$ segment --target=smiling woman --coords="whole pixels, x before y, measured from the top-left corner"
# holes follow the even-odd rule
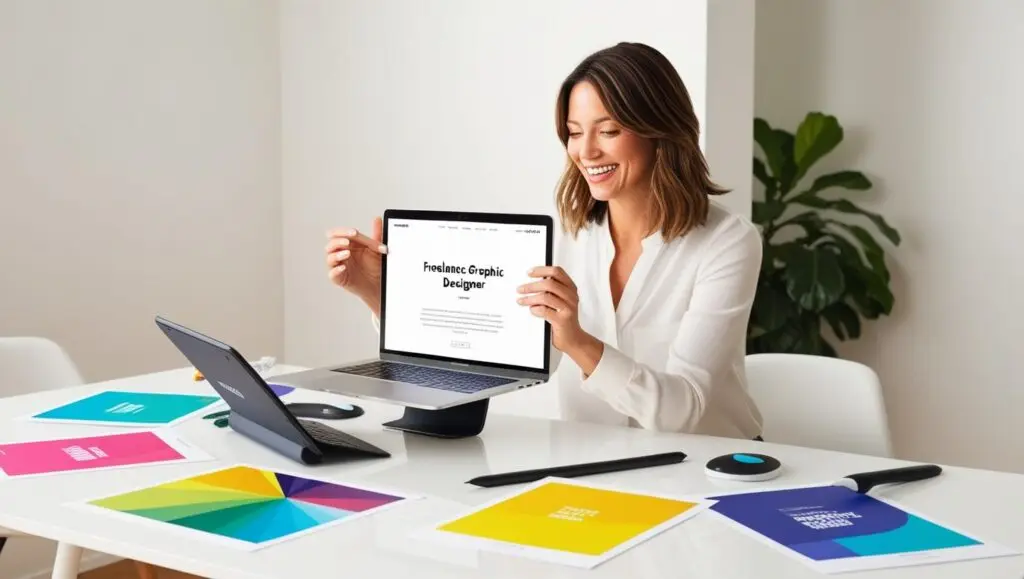
[[[699,125],[687,89],[669,60],[651,46],[624,42],[589,55],[565,79],[556,100],[556,129],[567,156],[556,199],[564,235],[559,243],[555,267],[538,267],[530,274],[539,280],[521,287],[519,303],[551,324],[553,344],[561,356],[556,372],[564,418],[637,426],[652,429],[752,438],[761,434],[761,416],[747,392],[744,365],[746,328],[761,263],[761,236],[749,221],[712,203],[710,198],[727,192],[712,181],[699,142]]]

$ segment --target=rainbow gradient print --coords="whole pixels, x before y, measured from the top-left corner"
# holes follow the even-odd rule
[[[245,466],[234,466],[228,468],[104,498],[88,501],[88,505],[129,516],[138,517],[192,531],[248,548],[258,548],[370,513],[406,499],[402,496]]]

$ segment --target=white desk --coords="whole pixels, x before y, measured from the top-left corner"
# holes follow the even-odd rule
[[[226,429],[198,417],[175,428],[181,435],[219,459],[215,461],[9,480],[0,484],[0,526],[215,579],[311,579],[319,577],[429,578],[677,578],[820,577],[804,565],[738,532],[710,513],[702,514],[589,571],[502,555],[445,547],[408,539],[408,533],[519,488],[480,489],[462,483],[479,474],[676,450],[689,454],[684,464],[591,477],[587,480],[678,494],[703,494],[750,487],[706,478],[702,471],[705,460],[724,453],[761,451],[780,458],[788,471],[764,487],[822,482],[853,472],[902,465],[896,461],[762,443],[650,432],[491,414],[482,436],[473,439],[439,440],[383,430],[379,423],[399,416],[400,408],[357,402],[368,411],[363,417],[329,423],[388,450],[394,457],[351,465],[302,467]],[[314,477],[391,487],[428,497],[248,554],[152,527],[70,509],[64,503],[135,488],[228,465],[237,462],[300,472]],[[1024,550],[1024,476],[949,467],[939,478],[888,489],[886,496],[938,520],[1011,547]],[[0,441],[95,433],[96,429],[10,420],[107,387],[145,390],[211,392],[206,383],[192,383],[190,368],[0,401]],[[1024,578],[1024,557],[1001,558],[853,574],[846,577],[897,578]],[[320,393],[296,392],[287,401],[332,399]]]

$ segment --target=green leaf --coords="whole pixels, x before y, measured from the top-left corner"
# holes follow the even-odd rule
[[[821,335],[820,329],[821,325],[820,319],[813,313],[806,312],[776,332],[767,334],[761,337],[761,341],[766,347],[767,351],[816,355],[830,355],[829,352],[834,352]]]
[[[779,186],[777,181],[767,173],[767,170],[764,164],[760,159],[754,158],[753,160],[754,174],[765,187],[765,201],[771,202],[775,200]]]
[[[791,225],[801,227],[805,232],[805,236],[799,239],[800,245],[810,244],[825,233],[827,226],[826,220],[816,213],[811,211],[806,211],[789,218],[777,225],[777,230],[781,230],[784,226]]]
[[[890,226],[882,216],[876,213],[862,209],[853,203],[845,199],[833,200],[828,200],[815,196],[810,196],[805,198],[794,197],[792,201],[808,207],[833,210],[850,214],[857,214],[865,216],[882,232],[891,243],[898,246],[902,240],[897,230]]]
[[[778,175],[779,193],[784,197],[793,189],[798,179],[797,174],[797,166],[793,157],[794,136],[786,131],[779,129],[775,129],[776,135],[782,145],[782,149],[785,153],[783,163],[780,174]]]
[[[867,312],[876,317],[882,313],[889,313],[894,303],[894,297],[889,287],[889,273],[884,264],[884,258],[880,253],[877,257],[869,250],[865,252],[869,262],[874,265],[876,259],[882,260],[882,264],[868,267],[861,258],[861,252],[849,241],[842,236],[832,234],[829,238],[829,243],[839,249],[839,256],[847,286],[847,295],[853,297],[862,311]]]
[[[864,215],[872,221],[872,222],[892,244],[898,246],[901,242],[901,237],[897,230],[888,224],[886,220],[879,214],[862,209],[848,200],[840,199],[833,202],[831,209],[847,213]]]
[[[861,250],[845,237],[835,232],[829,231],[823,238],[823,246],[830,246],[835,248],[840,258],[842,265],[858,269],[870,269],[872,266],[870,262],[865,263]],[[887,270],[875,272],[883,276],[888,274]],[[882,266],[884,269],[884,261]]]
[[[755,118],[754,123],[754,138],[763,151],[773,175],[777,178],[781,175],[784,162],[787,155],[784,150],[784,142],[781,136],[763,119],[759,118]]]
[[[813,197],[815,193],[829,188],[840,187],[852,190],[866,190],[872,187],[871,181],[862,173],[858,171],[841,171],[820,176],[816,178],[809,189],[793,197],[792,200],[798,202],[801,198],[808,197]]]
[[[883,279],[884,283],[888,284],[891,280],[891,276],[885,262],[885,256],[884,251],[874,238],[870,235],[868,231],[859,226],[835,220],[828,220],[829,223],[850,232],[858,242],[862,245],[866,259],[871,268]]]
[[[829,305],[840,299],[845,288],[843,273],[836,255],[828,251],[817,251],[805,248],[799,248],[788,255],[787,267],[784,271],[789,296],[804,310],[819,312]]]
[[[833,150],[842,140],[844,135],[843,130],[836,117],[817,112],[813,112],[808,114],[798,128],[795,136],[794,149],[794,159],[796,166],[795,181],[799,180],[819,159]]]
[[[763,225],[775,220],[785,211],[786,204],[774,201],[770,202],[759,202],[755,201],[752,205],[752,212],[751,219],[755,224]]]
[[[784,268],[791,252],[798,251],[804,247],[802,243],[798,241],[792,241],[780,244],[762,244],[762,277],[770,272],[774,273],[782,270],[776,270],[777,262],[781,262],[781,267]]]
[[[793,178],[796,173],[796,164],[793,157],[794,135],[782,129],[774,129],[764,120],[760,118],[755,118],[754,125],[754,138],[764,153],[766,158],[768,167],[776,180],[778,187],[778,191],[784,195],[790,191],[794,182]]]
[[[865,318],[873,320],[891,312],[891,304],[888,308],[882,303],[873,297],[871,292],[868,287],[871,274],[869,270],[863,270],[869,273],[863,276],[852,274],[846,278],[846,282],[848,290],[848,296],[859,313]]]
[[[793,318],[786,325],[772,332],[762,332],[759,328],[754,335],[748,335],[747,346],[747,354],[766,352],[771,353],[797,353],[836,357],[835,349],[821,335],[821,322],[818,316],[813,313],[805,312]]]
[[[820,340],[820,352],[816,355],[831,357],[838,357],[837,351],[833,348],[829,342],[822,337]]]
[[[860,319],[855,310],[846,303],[840,301],[829,306],[822,311],[822,316],[828,322],[836,336],[839,340],[855,339],[860,336],[861,328]]]
[[[764,164],[760,159],[754,158],[753,161],[753,175],[767,188],[771,188],[775,183],[774,179],[767,173],[767,170]]]
[[[751,313],[751,318],[761,330],[767,333],[776,331],[789,323],[800,314],[798,309],[793,301],[789,297],[784,290],[777,288],[771,283],[759,283],[756,292]]]

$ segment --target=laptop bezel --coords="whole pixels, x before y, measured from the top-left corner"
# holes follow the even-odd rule
[[[382,257],[378,355],[383,360],[407,362],[462,371],[477,371],[509,377],[545,380],[550,377],[551,365],[551,329],[549,323],[544,322],[543,355],[543,368],[537,368],[468,359],[394,350],[385,347],[386,336],[387,294],[387,252]],[[394,219],[407,220],[470,222],[506,224],[543,227],[545,231],[545,265],[550,266],[553,261],[554,223],[550,216],[538,214],[520,214],[427,210],[388,209],[383,213],[382,242],[387,246],[388,240],[389,222]]]

